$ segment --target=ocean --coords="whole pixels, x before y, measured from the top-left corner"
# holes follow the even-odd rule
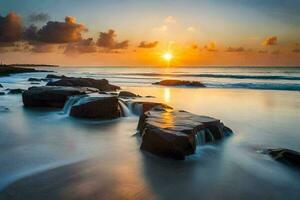
[[[21,95],[0,95],[0,107],[9,108],[0,112],[0,199],[168,199],[300,199],[300,171],[273,160],[261,151],[267,148],[287,148],[300,151],[300,68],[284,67],[206,67],[188,68],[104,67],[58,67],[60,68],[48,68],[58,74],[69,76],[99,78],[106,78],[113,84],[120,85],[122,89],[144,96],[151,95],[155,98],[141,98],[148,101],[163,102],[177,109],[185,110],[196,114],[216,117],[233,130],[234,134],[219,143],[197,146],[197,153],[182,161],[160,158],[140,150],[140,138],[135,135],[138,116],[131,116],[109,121],[85,120],[71,118],[62,110],[36,109],[23,108]],[[48,72],[18,74],[0,78],[0,82],[4,88],[25,88],[47,84],[43,82],[33,85],[26,80],[29,78],[41,78],[47,76]],[[151,84],[164,79],[174,79],[200,81],[205,84],[206,88],[158,86]]]

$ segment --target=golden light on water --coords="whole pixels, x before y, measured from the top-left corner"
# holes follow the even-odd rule
[[[171,96],[170,89],[169,88],[165,88],[164,91],[164,100],[166,103],[170,102]]]

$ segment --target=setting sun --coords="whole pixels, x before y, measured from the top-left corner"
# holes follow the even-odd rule
[[[170,52],[165,52],[167,53],[163,54],[163,58],[167,61],[168,61],[172,60],[173,56]]]

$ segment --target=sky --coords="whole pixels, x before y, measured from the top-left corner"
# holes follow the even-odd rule
[[[167,64],[177,66],[206,66],[210,65],[233,66],[253,65],[268,66],[300,66],[300,0],[294,0],[150,0],[91,0],[87,1],[79,0],[0,0],[0,59],[6,63],[33,63],[52,64],[76,66],[166,66],[166,60],[163,55],[167,52],[172,53],[173,59]]]

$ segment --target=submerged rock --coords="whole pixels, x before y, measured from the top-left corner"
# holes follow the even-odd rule
[[[108,80],[104,79],[96,80],[98,79],[86,78],[82,78],[68,77],[64,77],[62,76],[60,80],[49,82],[48,81],[47,86],[61,86],[86,87],[96,88],[102,91],[115,91],[119,89],[121,88],[118,86],[113,85],[109,84]]]
[[[22,89],[9,89],[8,95],[9,94],[20,94],[24,92],[26,90]]]
[[[149,111],[144,113],[140,118],[138,128],[139,132],[142,136],[141,149],[159,156],[168,157],[175,159],[183,159],[187,156],[194,153],[197,145],[199,145],[219,140],[232,133],[232,131],[221,123],[220,120],[210,117],[197,115],[184,111],[180,111],[159,107],[155,107]]]
[[[0,96],[3,95],[5,95],[5,92],[2,92],[1,90],[0,95]]]
[[[55,87],[54,85],[53,87],[47,86],[43,86],[39,87],[32,87],[25,91],[22,95],[23,102],[24,106],[29,107],[45,107],[58,108],[62,108],[64,105],[66,101],[69,96],[81,95],[90,93],[94,92],[98,92],[98,90],[93,88],[79,87],[63,87],[59,86]]]
[[[3,87],[0,83],[0,88],[4,88]]]
[[[165,86],[181,86],[198,87],[207,87],[204,84],[198,81],[193,81],[177,80],[164,80],[154,83],[153,84]]]
[[[121,110],[119,106],[118,99],[117,97],[110,95],[103,95],[99,97],[84,97],[82,98],[76,103],[72,106],[70,114],[71,116],[80,118],[99,119],[113,119],[117,118],[121,116]]]
[[[276,160],[285,164],[290,165],[296,167],[300,167],[300,153],[289,149],[284,149],[278,148],[280,149],[268,149],[267,152],[272,158]]]
[[[4,106],[0,106],[0,112],[8,112],[9,110],[10,109]]]
[[[34,78],[30,78],[26,81],[33,82],[40,82],[41,80],[42,79]]]
[[[63,75],[59,75],[49,74],[45,77],[48,79],[58,79],[67,78],[67,76]]]
[[[128,91],[120,91],[118,95],[118,97],[123,98],[133,98],[140,97],[140,96]]]

